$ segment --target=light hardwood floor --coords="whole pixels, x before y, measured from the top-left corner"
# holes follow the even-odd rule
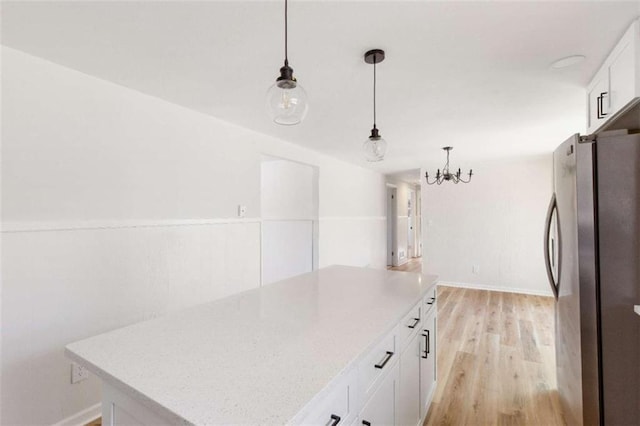
[[[438,384],[425,425],[564,425],[557,394],[555,379],[555,357],[553,319],[553,298],[509,293],[447,287],[438,287],[438,317],[437,340]]]
[[[413,258],[403,265],[394,267],[387,267],[387,269],[392,270],[400,271],[415,272],[421,272],[422,266],[422,259],[420,258]]]

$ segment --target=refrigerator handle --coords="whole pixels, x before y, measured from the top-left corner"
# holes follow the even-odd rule
[[[545,225],[544,240],[544,257],[547,274],[551,288],[555,298],[558,299],[558,291],[559,277],[558,275],[558,284],[556,284],[553,274],[550,255],[549,244],[552,220],[554,211],[557,211],[556,195],[554,193],[552,197],[548,208]],[[557,250],[558,254],[558,259],[560,260],[561,252],[560,247],[560,239],[558,234],[558,246]],[[559,276],[560,267],[560,261],[558,261],[557,272]]]

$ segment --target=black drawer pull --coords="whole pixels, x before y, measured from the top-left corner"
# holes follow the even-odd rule
[[[608,114],[603,112],[604,108],[604,99],[603,99],[605,95],[608,95],[608,92],[601,92],[599,97],[598,95],[597,100],[597,118],[600,119],[605,118]]]
[[[371,423],[365,420],[363,420],[362,423],[365,426],[371,426]]]
[[[382,369],[388,362],[394,354],[394,352],[387,351],[385,357],[381,363],[379,364],[375,364],[375,368]]]
[[[341,417],[336,415],[331,415],[331,419],[334,421],[331,423],[330,422],[330,426],[334,426],[338,425],[341,420]]]
[[[425,330],[426,334],[422,334],[423,337],[425,337],[425,351],[423,351],[423,356],[422,354],[421,358],[426,359],[428,359],[428,356],[430,352],[430,348],[429,341],[430,331],[426,329]]]
[[[419,324],[420,320],[420,318],[414,318],[414,322],[415,321],[412,325],[407,325],[408,328],[413,329]]]
[[[430,298],[430,302],[427,302],[427,304],[431,305],[435,302],[436,298],[435,297],[431,297],[433,298]]]

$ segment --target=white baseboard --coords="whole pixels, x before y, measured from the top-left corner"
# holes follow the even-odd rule
[[[101,403],[98,403],[86,409],[66,418],[55,424],[52,426],[83,426],[90,422],[95,420],[102,416],[102,408]]]
[[[550,290],[548,291],[535,290],[512,287],[493,286],[471,283],[450,282],[440,281],[439,280],[438,285],[453,287],[475,289],[493,291],[508,292],[513,293],[553,297],[553,295]]]

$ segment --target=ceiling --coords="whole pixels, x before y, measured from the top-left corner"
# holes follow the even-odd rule
[[[501,2],[361,1],[289,1],[289,60],[299,81],[308,92],[311,110],[300,126],[282,127],[270,122],[265,110],[265,92],[275,79],[283,60],[283,1],[144,1],[2,2],[2,44],[218,118],[386,173],[442,165],[445,156],[439,147],[453,145],[452,164],[468,169],[474,161],[550,152],[572,133],[585,131],[585,85],[634,18],[640,17],[640,1]],[[389,144],[386,161],[366,164],[360,149],[372,126],[372,67],[363,62],[363,53],[372,47],[386,50],[386,60],[378,66],[378,128]],[[554,70],[549,67],[554,60],[574,54],[586,55],[586,61],[570,68]]]

